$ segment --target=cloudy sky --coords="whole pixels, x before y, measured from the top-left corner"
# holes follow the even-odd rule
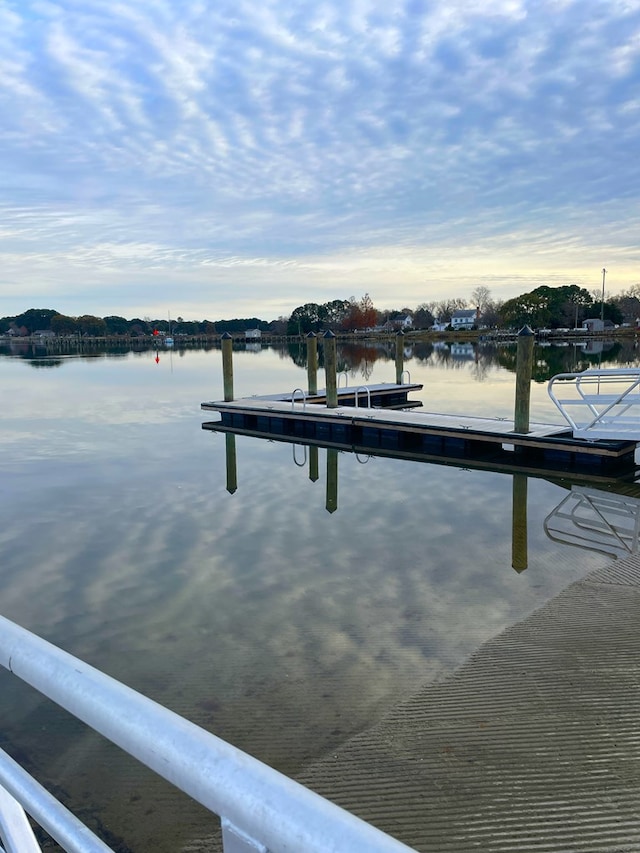
[[[603,266],[611,294],[640,281],[640,0],[177,0],[0,0],[0,317],[43,306],[71,314],[204,318],[288,315],[299,304],[370,294],[377,308],[402,307],[451,296],[469,297],[476,285],[488,286],[494,298],[508,298],[543,284],[579,283],[591,290],[601,286]]]

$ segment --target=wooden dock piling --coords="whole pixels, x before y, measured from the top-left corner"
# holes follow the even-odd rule
[[[337,511],[338,501],[338,450],[329,446],[326,451],[327,456],[326,483],[326,510],[330,513]]]
[[[326,385],[326,402],[327,408],[338,408],[337,381],[337,351],[335,334],[330,330],[323,335],[324,351],[324,361]]]
[[[317,370],[318,366],[317,349],[317,337],[313,332],[309,332],[306,339],[307,345],[307,365],[308,387],[309,395],[317,393]]]
[[[529,432],[530,422],[530,402],[533,359],[533,352],[535,336],[529,326],[524,326],[518,334],[517,343],[516,370],[515,406],[514,421],[514,432],[524,434]]]
[[[222,335],[221,343],[223,366],[223,376],[224,398],[224,402],[230,402],[234,400],[233,377],[233,358],[232,354],[233,348],[233,339],[230,333],[226,332]]]
[[[234,494],[237,490],[237,467],[236,446],[235,435],[231,433],[225,433],[225,440],[226,462],[226,486],[227,490],[230,494]]]
[[[398,385],[402,384],[402,377],[404,370],[404,331],[400,330],[396,333],[395,343],[395,366],[396,378],[395,380]]]
[[[512,488],[512,568],[519,573],[528,568],[528,536],[527,515],[528,477],[523,474],[514,474]]]

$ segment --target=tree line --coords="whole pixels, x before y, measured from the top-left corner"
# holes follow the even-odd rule
[[[346,332],[362,330],[401,328],[407,317],[411,318],[410,328],[421,330],[430,329],[435,323],[448,324],[454,311],[470,308],[478,310],[478,326],[485,328],[518,329],[525,325],[538,329],[576,328],[587,318],[601,318],[616,325],[624,323],[635,326],[640,316],[640,283],[619,294],[602,300],[602,293],[571,284],[553,287],[544,285],[507,301],[494,300],[488,287],[481,286],[472,291],[470,299],[456,298],[421,303],[414,308],[376,309],[368,292],[360,299],[333,300],[322,304],[309,302],[299,306],[289,315],[270,321],[256,317],[211,321],[188,321],[179,316],[175,320],[144,318],[127,319],[116,315],[101,317],[91,315],[69,316],[52,309],[29,309],[19,315],[0,318],[0,333],[30,335],[38,331],[53,331],[56,335],[107,336],[139,337],[151,335],[155,332],[167,334],[210,337],[228,332],[238,334],[256,328],[275,335],[301,335],[329,330]]]

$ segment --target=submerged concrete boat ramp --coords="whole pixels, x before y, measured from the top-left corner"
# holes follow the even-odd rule
[[[636,554],[599,570],[572,585],[531,616],[483,645],[461,668],[441,683],[428,684],[378,723],[305,771],[300,781],[419,851],[507,853],[526,851],[541,853],[629,853],[640,850],[640,739],[638,729],[640,666],[640,559]]]

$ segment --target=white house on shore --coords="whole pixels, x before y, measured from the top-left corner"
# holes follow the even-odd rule
[[[453,312],[451,319],[451,325],[454,330],[470,329],[476,325],[478,317],[478,313],[477,309],[462,309]]]

